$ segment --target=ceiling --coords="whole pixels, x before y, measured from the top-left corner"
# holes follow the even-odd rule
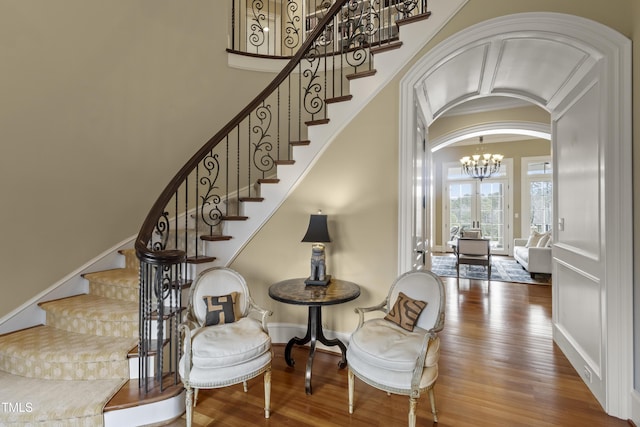
[[[506,33],[469,43],[443,59],[426,73],[414,87],[420,108],[428,124],[441,117],[520,107],[533,104],[552,112],[566,96],[594,65],[595,59],[591,53],[571,45],[558,34],[539,35],[525,38]],[[509,140],[526,139],[519,134],[494,136],[485,132],[485,143]],[[473,135],[471,142],[477,142],[477,135]]]

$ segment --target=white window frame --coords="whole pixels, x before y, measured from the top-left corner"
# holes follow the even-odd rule
[[[529,164],[533,163],[548,162],[552,165],[552,156],[542,156],[522,157],[521,160],[521,238],[527,238],[530,233],[530,209],[531,205],[530,182],[535,178],[536,181],[549,181],[553,183],[553,173],[547,176],[539,175],[533,177],[528,175],[528,168]],[[551,220],[551,224],[553,227],[553,217]]]
[[[506,174],[498,179],[505,182],[505,211],[504,250],[499,252],[505,254],[512,255],[513,247],[513,226],[514,222],[513,217],[513,181],[514,171],[512,158],[503,159],[502,163],[506,170]],[[449,182],[455,182],[460,180],[453,179],[449,179],[448,174],[449,168],[459,166],[459,162],[446,162],[442,164],[442,185],[441,189],[442,201],[442,220],[441,222],[443,251],[448,251],[447,242],[449,238],[450,229],[448,220],[449,216],[449,202],[444,200],[449,197],[448,190]],[[468,178],[463,179],[468,181]]]

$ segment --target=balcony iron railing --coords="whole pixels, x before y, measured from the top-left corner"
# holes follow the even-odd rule
[[[274,57],[291,57],[309,37],[312,31],[326,14],[333,2],[328,0],[232,0],[231,35],[231,51],[250,55]],[[380,45],[397,39],[397,29],[395,22],[425,13],[427,9],[426,0],[379,0],[353,1],[345,2],[343,9],[329,25],[321,43],[327,44],[327,52],[338,52],[357,43],[365,42],[374,45]]]

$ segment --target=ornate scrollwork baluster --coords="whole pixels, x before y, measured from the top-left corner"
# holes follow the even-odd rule
[[[306,112],[313,116],[323,110],[324,102],[323,98],[320,96],[322,92],[322,85],[319,74],[320,56],[320,52],[319,47],[316,45],[309,50],[305,58],[305,61],[307,65],[302,73],[307,82],[303,90],[303,105]],[[331,32],[329,37],[333,37],[333,32]]]
[[[252,16],[249,28],[251,32],[248,36],[248,42],[257,49],[265,43],[266,37],[264,29],[266,25],[267,17],[263,9],[265,6],[263,0],[253,0],[251,4],[251,10]]]
[[[356,0],[351,0],[345,6],[342,13],[341,32],[341,40],[344,50],[349,50],[349,54],[346,57],[347,63],[353,67],[357,67],[365,64],[369,57],[368,45],[372,35],[376,29],[376,25],[371,13],[371,9],[368,3]]]
[[[283,45],[289,49],[293,49],[299,47],[301,43],[301,16],[297,13],[299,9],[299,0],[287,0],[286,13],[287,18],[285,22]]]
[[[263,175],[274,167],[274,160],[271,154],[273,148],[272,137],[269,132],[272,122],[272,118],[271,105],[264,103],[255,110],[255,115],[260,122],[252,127],[252,131],[257,137],[257,141],[252,144],[254,149],[253,154],[253,160],[255,167],[263,173]]]
[[[200,199],[200,214],[203,222],[212,229],[220,224],[222,220],[222,212],[219,206],[222,199],[220,195],[215,191],[218,190],[217,181],[219,177],[220,169],[218,154],[211,153],[203,159],[202,164],[205,170],[206,175],[200,177],[199,182],[204,188],[204,192]]]
[[[167,246],[168,241],[171,228],[169,218],[169,212],[164,211],[162,215],[159,217],[154,230],[155,231],[154,235],[158,236],[150,241],[150,248],[154,251],[158,251],[165,250]]]
[[[419,13],[418,6],[418,0],[396,0],[395,8],[400,14],[401,19],[407,18],[412,16],[416,13]]]

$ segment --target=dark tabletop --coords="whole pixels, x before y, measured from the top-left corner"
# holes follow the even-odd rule
[[[269,287],[269,296],[275,300],[289,304],[306,305],[330,305],[342,303],[356,299],[360,294],[360,287],[354,283],[333,278],[327,286],[315,285],[305,285],[304,278],[297,278],[279,282]]]

